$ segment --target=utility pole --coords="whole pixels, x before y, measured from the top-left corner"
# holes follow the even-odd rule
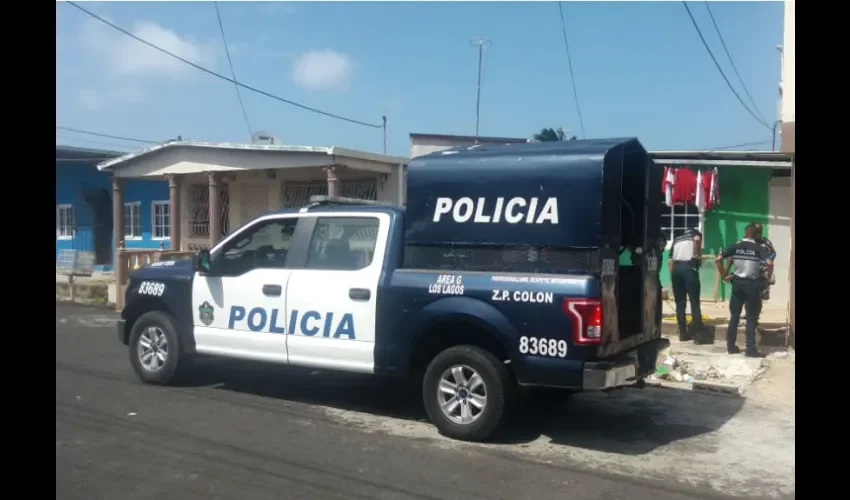
[[[383,154],[387,155],[386,154],[387,150],[386,151],[387,145],[387,117],[382,115],[383,140]]]
[[[480,100],[483,53],[483,48],[491,43],[488,39],[478,37],[470,40],[471,45],[478,47],[478,72],[477,85],[476,108],[475,138],[479,137]]]

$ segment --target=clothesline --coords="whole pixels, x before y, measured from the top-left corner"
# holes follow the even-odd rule
[[[718,173],[717,168],[700,169],[696,172],[688,166],[683,167],[664,167],[661,189],[665,197],[665,204],[670,207],[683,203],[691,203],[696,205],[701,211],[710,209],[719,204],[718,179]]]

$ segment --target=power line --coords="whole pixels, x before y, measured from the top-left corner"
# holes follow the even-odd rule
[[[710,8],[709,2],[704,2],[709,14],[710,18],[733,70],[746,95],[753,107],[753,109],[766,124],[767,121],[760,111],[742,78],[736,66],[722,34]]]
[[[582,134],[582,138],[586,138],[585,129],[578,99],[574,74],[568,41],[566,28],[562,6],[562,2],[558,1],[558,5],[562,30],[567,56],[572,88],[576,110]]]
[[[725,74],[707,43],[692,13],[685,0],[681,0],[696,30],[703,45],[729,88],[740,103],[751,116],[762,125],[769,130],[773,128],[754,113],[746,104],[734,88]]]
[[[254,87],[242,83],[236,80],[211,70],[177,55],[141,38],[103,18],[72,1],[65,2],[93,18],[154,49],[210,75],[229,82],[240,87],[287,104],[321,115],[359,125],[372,128],[382,128],[383,124],[374,124],[350,118],[324,111],[295,102],[269,93]]]
[[[236,81],[236,77],[235,72],[223,26],[219,8],[218,1],[215,1],[214,3],[221,34],[233,81]],[[253,133],[240,90],[238,85],[234,84],[235,89],[245,122],[249,132],[249,137],[253,136]]]
[[[154,141],[125,137],[106,134],[95,132],[57,125],[56,128],[60,130],[94,136],[112,139],[134,142],[152,144],[159,142],[160,141]]]

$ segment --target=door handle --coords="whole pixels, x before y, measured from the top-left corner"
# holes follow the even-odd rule
[[[351,300],[365,301],[369,300],[371,295],[369,289],[353,288],[349,290],[349,296]]]
[[[280,296],[282,292],[282,287],[279,285],[264,285],[262,289],[264,295],[269,296]]]

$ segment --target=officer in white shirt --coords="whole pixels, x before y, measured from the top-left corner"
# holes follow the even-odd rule
[[[693,338],[693,332],[703,328],[702,318],[700,306],[700,282],[699,271],[701,264],[701,253],[702,235],[697,229],[689,229],[674,239],[670,249],[668,263],[676,308],[676,313],[679,331],[679,340],[688,341]],[[692,320],[691,327],[689,330],[686,319],[686,304],[690,301]]]

